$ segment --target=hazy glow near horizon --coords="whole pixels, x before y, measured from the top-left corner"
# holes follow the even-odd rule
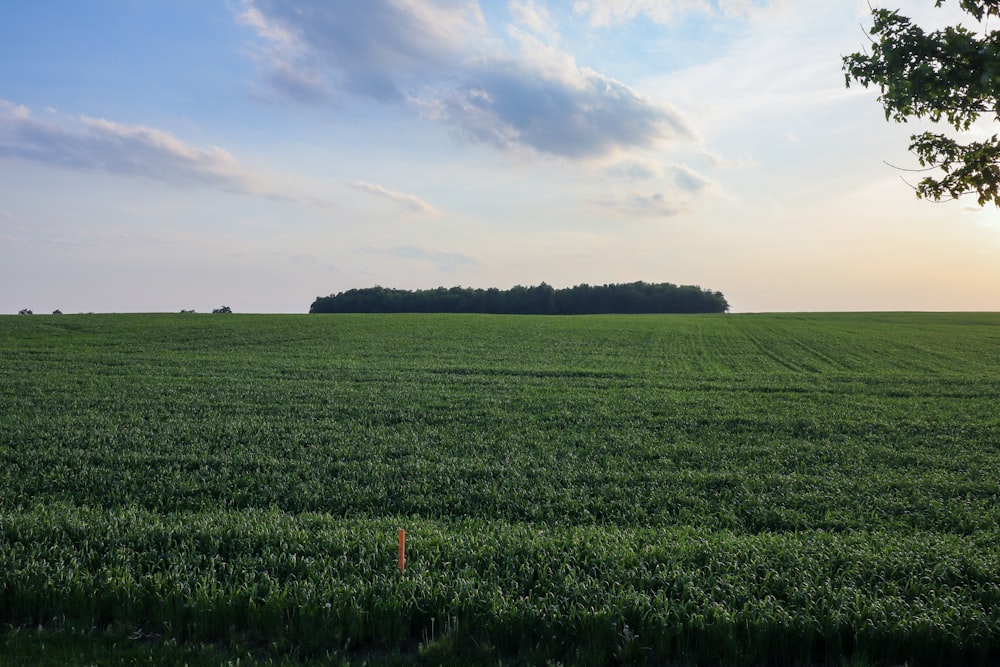
[[[503,288],[546,282],[557,287],[636,281],[694,284],[723,292],[735,311],[864,310],[1000,310],[1000,212],[965,201],[937,204],[917,201],[895,166],[916,166],[905,148],[916,127],[887,124],[871,90],[845,88],[840,57],[864,46],[869,3],[856,0],[807,3],[790,0],[594,0],[573,2],[458,0],[238,0],[214,2],[55,1],[0,4],[0,312],[209,310],[224,304],[239,312],[305,312],[314,297],[372,284],[409,289],[454,285]],[[956,8],[926,0],[904,10],[926,25],[970,20]]]

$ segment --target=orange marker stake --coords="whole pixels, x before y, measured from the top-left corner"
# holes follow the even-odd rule
[[[400,528],[398,535],[398,566],[400,571],[403,572],[405,568],[405,530]]]

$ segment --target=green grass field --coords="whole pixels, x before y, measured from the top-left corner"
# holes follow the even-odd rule
[[[126,315],[0,317],[0,623],[0,663],[44,662],[45,650],[92,656],[80,662],[221,664],[234,659],[278,663],[643,665],[1000,664],[1000,314],[896,314],[531,317],[456,315]],[[407,568],[397,571],[396,534],[407,530]]]

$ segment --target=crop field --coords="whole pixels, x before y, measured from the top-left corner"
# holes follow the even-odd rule
[[[40,315],[0,317],[0,650],[62,640],[170,648],[189,662],[236,659],[276,663],[644,665],[1000,665],[1000,314],[896,314],[620,316],[363,315]],[[397,567],[397,530],[406,529],[406,571]]]

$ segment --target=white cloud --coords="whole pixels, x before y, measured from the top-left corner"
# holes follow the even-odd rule
[[[578,65],[572,57],[515,30],[511,33],[520,41],[522,49],[518,57],[482,59],[469,66],[462,83],[442,97],[444,115],[466,136],[503,148],[527,148],[541,153],[577,159],[605,158],[633,148],[651,148],[665,141],[691,137],[693,133],[687,120],[681,113],[663,104],[654,103],[625,84]]]
[[[670,217],[675,216],[686,211],[686,206],[682,203],[670,201],[663,193],[658,192],[648,195],[634,193],[622,198],[613,198],[593,201],[594,205],[612,212],[618,217],[642,218],[653,217]]]
[[[512,0],[508,9],[525,30],[509,25],[507,35],[518,49],[513,54],[490,35],[476,1],[446,2],[442,0],[372,0],[368,2],[311,0],[293,5],[275,0],[247,0],[239,21],[253,28],[263,41],[262,57],[268,63],[266,76],[275,90],[300,102],[318,103],[346,93],[383,102],[409,101],[420,114],[447,123],[464,137],[505,149],[525,149],[539,153],[578,159],[603,158],[635,148],[645,148],[692,135],[689,122],[677,111],[663,103],[656,104],[624,83],[577,64],[575,57],[541,40],[538,35],[553,37],[552,21],[546,9],[531,0]]]
[[[0,99],[0,158],[31,160],[61,167],[105,172],[145,178],[184,187],[210,187],[241,194],[280,196],[261,176],[241,165],[232,154],[214,145],[206,148],[193,147],[164,131],[148,127],[123,125],[112,121],[83,116],[77,121],[59,118],[54,122],[39,120],[25,107]]]
[[[861,48],[865,35],[857,23],[861,18],[852,7],[839,3],[817,3],[807,9],[783,0],[759,5],[748,20],[737,21],[730,26],[730,35],[691,66],[653,75],[636,84],[639,89],[652,92],[669,91],[673,103],[680,105],[698,120],[699,130],[706,136],[719,136],[740,127],[748,140],[752,137],[750,128],[769,127],[779,119],[795,131],[814,122],[854,96],[866,95],[862,89],[845,89],[840,57],[853,47]],[[735,150],[730,142],[726,150]]]
[[[773,4],[772,0],[674,0],[668,1],[658,0],[583,0],[574,3],[573,8],[576,14],[586,16],[592,27],[607,27],[628,22],[643,16],[657,23],[667,23],[689,13],[698,12],[706,15],[719,14],[729,17],[746,15]]]
[[[550,35],[555,33],[555,24],[546,7],[537,5],[534,0],[511,0],[508,5],[509,10],[516,23],[537,34]]]
[[[255,29],[259,36],[271,42],[287,45],[293,45],[296,40],[291,33],[280,25],[271,23],[253,4],[245,1],[243,11],[237,16],[237,20],[240,24],[249,26]]]
[[[608,177],[633,182],[640,182],[653,180],[660,177],[662,173],[662,168],[659,164],[645,160],[639,159],[625,159],[617,162],[603,169],[602,173]]]
[[[441,212],[432,205],[421,199],[413,195],[391,190],[380,185],[359,181],[353,181],[348,184],[356,189],[381,198],[389,200],[404,207],[414,213],[437,215]]]
[[[703,150],[700,154],[701,158],[710,166],[717,169],[733,169],[745,167],[745,160],[727,158],[709,150]]]
[[[318,102],[339,89],[383,101],[401,101],[428,71],[445,71],[485,35],[485,22],[476,2],[467,0],[445,2],[440,0],[303,0],[294,4],[278,0],[244,0],[244,11],[237,17],[240,22],[253,28],[263,41],[262,59],[265,63],[267,80],[280,92],[301,101]]]
[[[574,11],[578,14],[587,16],[591,25],[595,27],[604,27],[632,20],[643,14],[655,21],[665,22],[680,14],[696,9],[703,9],[707,7],[707,3],[702,0],[675,0],[671,2],[664,2],[660,0],[633,0],[625,3],[620,0],[591,0],[574,2]]]
[[[703,191],[710,185],[710,181],[690,167],[682,164],[674,167],[674,183],[682,190],[688,192],[695,193]]]

